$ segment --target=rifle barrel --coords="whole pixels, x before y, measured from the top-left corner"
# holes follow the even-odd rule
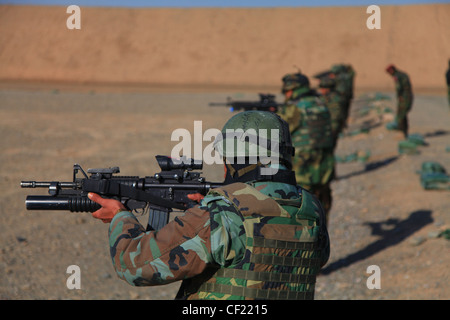
[[[209,103],[209,106],[230,106],[230,104],[226,103]]]

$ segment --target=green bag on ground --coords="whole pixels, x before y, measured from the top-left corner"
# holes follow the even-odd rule
[[[440,233],[439,237],[442,237],[448,240],[450,240],[450,229],[448,229],[444,230],[444,231]]]
[[[389,130],[397,130],[398,128],[398,126],[396,122],[394,121],[392,122],[390,122],[386,124],[386,128]]]
[[[411,141],[407,140],[403,140],[398,143],[398,152],[401,154],[417,154],[421,153],[417,150],[417,144]]]
[[[440,163],[432,161],[422,162],[422,167],[420,173],[446,173],[446,171],[445,169]]]
[[[417,145],[426,145],[428,144],[424,141],[424,137],[420,134],[415,133],[408,135],[408,136],[407,140],[411,142],[416,144]]]
[[[424,189],[429,190],[450,190],[450,176],[446,172],[445,168],[441,164],[437,162],[430,161],[422,163],[422,170],[418,173],[420,173],[421,186],[422,185]]]
[[[398,146],[398,150],[400,154],[416,154],[421,153],[417,150],[417,146],[424,146],[429,145],[424,141],[424,137],[420,134],[414,133],[416,134],[410,134],[407,139],[399,142]]]

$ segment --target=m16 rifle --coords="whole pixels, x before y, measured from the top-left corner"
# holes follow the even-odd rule
[[[209,182],[200,176],[201,172],[192,171],[202,169],[203,163],[192,159],[181,158],[176,160],[166,156],[157,155],[156,159],[162,171],[151,176],[142,177],[134,176],[116,176],[120,171],[119,167],[115,167],[95,169],[88,169],[86,173],[78,163],[73,166],[73,182],[54,181],[50,182],[26,181],[21,182],[21,188],[48,188],[49,195],[28,195],[25,202],[27,210],[62,210],[74,212],[93,212],[100,209],[100,205],[90,200],[87,196],[89,192],[97,193],[105,198],[115,199],[123,203],[128,210],[136,212],[140,211],[149,213],[149,218],[147,230],[158,230],[168,223],[170,213],[174,209],[185,210],[198,203],[189,199],[187,195],[198,193],[204,195],[212,188],[219,187],[223,183]],[[82,177],[77,176],[81,171]]]
[[[216,102],[209,103],[209,106],[226,106],[230,107],[230,111],[239,111],[244,110],[242,111],[257,110],[264,111],[277,112],[278,109],[282,104],[275,102],[275,95],[271,94],[265,94],[259,93],[260,101],[233,101],[229,96],[226,103],[214,103]]]

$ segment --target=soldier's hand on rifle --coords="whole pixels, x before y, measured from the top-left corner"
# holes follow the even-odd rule
[[[105,199],[101,197],[97,194],[90,192],[88,195],[89,199],[101,205],[103,207],[98,210],[92,213],[93,218],[101,219],[105,223],[109,223],[116,214],[122,211],[127,211],[126,207],[119,201],[114,199]]]
[[[199,193],[195,193],[193,194],[188,194],[187,196],[189,199],[198,203],[202,202],[201,201],[204,197],[205,196]]]

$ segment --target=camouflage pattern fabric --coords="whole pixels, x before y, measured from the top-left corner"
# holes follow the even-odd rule
[[[282,119],[288,123],[292,138],[292,142],[295,148],[306,149],[321,149],[333,147],[333,142],[331,132],[331,117],[328,109],[321,99],[317,96],[308,95],[302,97],[298,100],[293,99],[288,101],[280,109],[278,113]]]
[[[329,91],[321,96],[321,98],[328,109],[330,113],[331,121],[331,132],[333,139],[333,146],[336,147],[337,141],[340,133],[345,125],[346,117],[345,106],[343,96],[338,93],[335,89],[335,86],[330,85],[326,87]],[[325,87],[324,82],[329,81],[326,79],[321,79],[321,86]],[[336,82],[331,79],[328,79],[334,83]]]
[[[302,93],[306,92],[310,90],[310,86],[309,79],[304,75],[300,73],[291,73],[293,74],[288,74],[283,77],[282,80],[283,83],[281,91],[284,95],[287,91],[294,90],[298,93]]]
[[[211,207],[211,245],[214,259],[221,267],[212,278],[202,284],[189,298],[195,299],[312,299],[314,294],[315,279],[318,272],[328,259],[329,255],[328,237],[324,223],[323,211],[319,202],[304,190],[299,191],[296,187],[280,183],[266,183],[262,182],[251,185],[237,183],[210,191],[211,198],[205,198],[205,202]],[[232,235],[231,239],[223,232],[224,226]],[[230,246],[230,239],[234,240]]]
[[[450,85],[447,87],[448,91],[448,98],[449,108],[450,106]]]
[[[289,125],[292,137],[292,141],[295,148],[295,154],[293,160],[293,169],[296,175],[297,183],[301,186],[317,196],[321,201],[327,215],[331,205],[331,190],[329,185],[334,177],[334,169],[335,165],[334,154],[334,145],[331,127],[330,113],[322,101],[317,96],[305,96],[296,101],[288,101],[288,103],[280,108],[279,114]]]
[[[335,160],[333,148],[329,148],[325,149],[311,149],[307,150],[297,149],[296,150],[293,160],[293,170],[295,170],[297,182],[304,188],[316,196],[322,204],[328,220],[328,214],[332,204],[332,197],[330,184],[334,177]]]
[[[449,67],[447,71],[445,77],[446,75],[446,81],[448,92],[448,98],[449,108],[450,106],[450,59],[449,62]]]
[[[250,272],[259,264],[249,261],[249,256],[255,249],[255,236],[261,242],[260,238],[274,240],[274,242],[263,243],[262,247],[274,247],[267,250],[282,254],[287,253],[306,256],[316,259],[314,267],[291,267],[290,274],[309,274],[314,278],[321,266],[326,263],[329,256],[329,242],[326,227],[322,224],[323,214],[320,204],[305,191],[300,192],[295,186],[282,183],[260,182],[251,187],[247,184],[239,183],[229,185],[220,190],[214,189],[204,198],[200,204],[186,211],[184,215],[177,217],[158,232],[152,231],[147,232],[131,212],[122,212],[116,215],[110,224],[109,241],[112,260],[118,276],[133,286],[148,286],[165,284],[183,279],[181,297],[193,299],[244,299],[253,286],[261,286],[264,281],[251,280],[254,274],[243,274],[240,270],[233,276],[221,270],[241,269]],[[231,286],[240,288],[228,293],[197,291],[214,273],[227,276],[221,279]],[[302,285],[298,280],[305,280],[293,275],[294,282],[268,290],[301,291],[295,297],[303,296],[311,298],[314,290],[314,279],[307,279],[307,284]],[[283,241],[320,243],[324,246],[313,250],[294,250],[277,248],[276,240]],[[293,198],[295,203],[301,202],[301,208],[289,205],[280,206],[272,198],[283,202]],[[272,270],[267,270],[267,274],[280,272],[274,265]],[[246,295],[235,295],[238,291]],[[214,283],[218,278],[211,278]]]
[[[336,91],[342,95],[348,100],[351,100],[353,97],[353,84],[355,73],[353,69],[350,65],[338,64],[332,66],[331,70],[335,75],[337,83],[336,87]]]
[[[344,116],[343,122],[343,126],[346,127],[347,120],[350,112],[350,105],[353,98],[353,92],[355,72],[353,68],[349,65],[342,64],[332,65],[331,71],[335,74],[336,84],[336,92],[341,95]]]
[[[409,78],[407,74],[396,69],[393,76],[395,82],[397,99],[398,100],[396,118],[395,117],[396,128],[394,128],[403,132],[406,138],[408,134],[408,124],[407,113],[411,110],[413,101],[413,97],[411,84]]]
[[[157,232],[152,231],[147,232],[132,213],[124,211],[116,215],[111,222],[109,232],[109,242],[111,258],[117,274],[122,279],[134,286],[148,286],[166,284],[200,274],[211,260],[210,253],[210,217],[208,211],[195,207],[186,211],[185,215],[176,218]]]

